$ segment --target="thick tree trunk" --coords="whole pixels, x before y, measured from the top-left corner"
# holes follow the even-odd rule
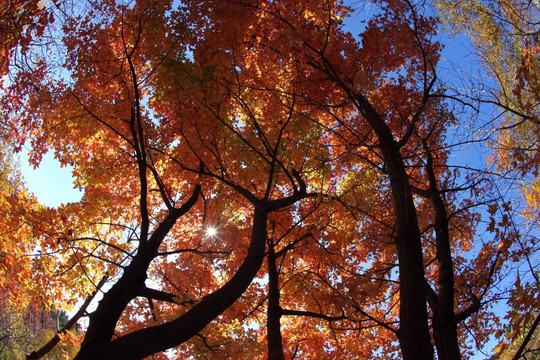
[[[433,348],[430,335],[427,307],[426,283],[423,260],[423,252],[417,216],[412,193],[403,159],[400,153],[400,148],[394,139],[391,131],[366,98],[361,96],[357,96],[358,106],[377,135],[379,140],[379,144],[390,181],[394,206],[394,210],[396,225],[396,237],[395,242],[397,249],[399,265],[400,293],[400,325],[398,334],[403,360],[433,360]]]
[[[449,238],[448,218],[444,204],[438,192],[432,195],[432,199],[436,214],[435,226],[437,241],[437,256],[439,267],[439,291],[436,309],[433,309],[433,334],[439,360],[461,360],[461,355],[458,341],[457,330],[457,323],[454,308],[454,285],[453,263]]]
[[[84,353],[85,346],[97,343],[108,342],[112,338],[117,322],[125,308],[132,299],[136,297],[139,291],[145,287],[146,273],[146,266],[136,258],[125,270],[124,274],[112,288],[106,293],[96,309],[90,316],[89,326],[82,344],[80,352]]]
[[[267,211],[256,206],[253,220],[251,240],[247,255],[236,273],[222,288],[207,296],[186,313],[177,319],[167,323],[139,330],[114,340],[101,338],[93,333],[89,341],[85,339],[75,360],[129,360],[142,359],[150,355],[176,346],[188,340],[199,332],[208,324],[234,303],[244,292],[250,284],[260,268],[265,255]],[[120,298],[118,304],[123,303],[129,297],[133,296],[136,291],[126,286],[115,287],[117,288],[111,294]],[[115,316],[120,312],[120,306],[116,305],[110,310],[100,309],[100,316],[106,316],[110,311]],[[95,332],[99,331],[99,326],[94,316]],[[145,283],[140,279],[134,277],[133,281]],[[104,305],[100,303],[99,309]],[[110,326],[106,326],[108,332]],[[111,303],[116,304],[111,299]]]
[[[433,309],[433,335],[439,360],[461,360],[461,354],[458,341],[456,316],[454,310],[455,283],[454,278],[453,260],[451,250],[448,215],[441,192],[439,191],[437,181],[433,167],[433,157],[428,147],[424,144],[427,158],[426,169],[430,187],[429,191],[430,197],[435,213],[434,225],[436,238],[438,270],[439,275],[438,284],[438,292],[436,304]]]
[[[457,334],[457,328],[455,322],[443,322],[443,319],[434,319],[434,338],[436,346],[438,358],[440,360],[460,360],[461,358]]]
[[[268,255],[268,272],[269,276],[268,291],[267,329],[268,347],[268,360],[284,360],[281,330],[280,323],[281,315],[280,298],[280,294],[278,280],[278,274],[273,246],[271,244]]]
[[[423,262],[421,238],[411,190],[408,182],[404,165],[398,149],[392,146],[382,150],[389,173],[394,203],[397,233],[395,242],[397,247],[399,266],[400,290],[400,327],[398,333],[403,359],[408,360],[433,360],[433,349],[430,338],[427,310],[424,266]]]
[[[430,338],[426,302],[426,296],[424,272],[419,234],[417,235],[412,226],[404,226],[402,232],[398,231],[396,243],[398,249],[400,290],[400,326],[398,332],[398,337],[400,344],[402,355],[404,360],[433,360],[433,349]],[[399,217],[400,213],[395,213]]]

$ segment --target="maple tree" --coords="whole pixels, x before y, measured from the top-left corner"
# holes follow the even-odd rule
[[[437,1],[443,20],[454,29],[453,34],[463,32],[472,39],[474,52],[490,80],[482,87],[486,90],[467,96],[482,104],[496,105],[491,109],[499,114],[492,127],[494,135],[489,142],[493,152],[490,162],[501,176],[501,182],[521,193],[525,201],[520,201],[515,207],[521,216],[514,217],[516,238],[513,256],[521,259],[522,266],[516,267],[512,295],[508,302],[512,310],[507,316],[510,324],[504,332],[505,337],[497,348],[498,357],[518,358],[529,341],[539,319],[531,315],[538,312],[540,304],[534,294],[538,293],[538,248],[537,244],[538,214],[538,92],[538,38],[539,10],[537,2],[514,0],[487,1],[466,0],[452,3],[445,1]]]
[[[24,227],[8,223],[5,229],[22,229],[29,234],[12,233],[11,238],[24,243],[23,253],[33,256],[28,299],[67,308],[96,292],[106,279],[110,279],[89,319],[76,359],[108,359],[167,358],[167,348],[176,357],[262,358],[279,359],[299,357],[434,359],[458,359],[466,356],[473,340],[481,344],[492,332],[493,316],[486,304],[498,296],[495,284],[515,238],[507,232],[508,220],[495,223],[487,240],[475,236],[480,217],[475,208],[477,201],[488,205],[492,221],[502,209],[484,188],[488,183],[475,172],[463,175],[449,164],[450,154],[461,145],[448,140],[449,129],[461,121],[449,104],[437,68],[442,46],[435,39],[439,23],[419,4],[404,0],[372,1],[375,10],[355,35],[346,30],[343,19],[354,10],[336,1],[187,1],[140,0],[136,1],[95,1],[80,5],[59,2],[51,37],[34,36],[35,44],[23,50],[30,60],[11,70],[1,98],[1,111],[10,122],[19,144],[31,143],[30,160],[36,165],[49,149],[63,165],[72,165],[76,185],[85,193],[80,201],[51,209],[21,197],[11,213]]]

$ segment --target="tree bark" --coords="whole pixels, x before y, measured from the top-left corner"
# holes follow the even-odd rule
[[[435,212],[435,218],[434,223],[436,239],[439,280],[438,279],[439,291],[437,298],[437,304],[433,310],[433,335],[439,360],[461,360],[461,354],[458,341],[456,316],[454,310],[455,285],[453,267],[453,260],[451,251],[448,216],[444,202],[441,193],[438,188],[437,182],[433,168],[433,158],[430,151],[424,142],[427,157],[426,170],[430,186],[429,193],[431,202]]]
[[[268,260],[268,272],[269,276],[268,291],[267,327],[268,349],[268,360],[284,360],[284,357],[280,324],[280,320],[282,315],[280,304],[280,293],[278,281],[278,274],[273,244],[270,244],[267,258]]]
[[[394,206],[394,212],[396,224],[396,234],[395,243],[397,248],[400,285],[400,327],[398,331],[398,338],[404,360],[433,360],[433,348],[431,341],[427,309],[427,299],[421,238],[413,195],[400,149],[387,125],[364,96],[359,95],[355,97],[357,106],[377,135],[379,142],[378,146],[381,151],[390,181]]]

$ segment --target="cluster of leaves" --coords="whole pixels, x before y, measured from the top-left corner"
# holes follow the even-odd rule
[[[20,47],[23,54],[28,48],[33,38],[41,36],[48,24],[52,22],[53,18],[50,12],[45,9],[45,3],[37,0],[5,0],[0,5],[0,75],[5,75],[8,71],[9,66],[15,48]],[[53,0],[52,3],[57,2]]]
[[[23,39],[12,39],[25,47],[20,55],[33,59],[10,71],[10,82],[4,87],[0,107],[20,145],[29,138],[35,165],[51,148],[61,163],[72,165],[77,186],[85,192],[80,202],[44,209],[23,192],[7,191],[4,224],[12,261],[2,258],[4,277],[23,290],[19,297],[67,308],[88,296],[79,317],[95,292],[110,278],[107,290],[92,314],[76,359],[118,359],[182,357],[221,358],[379,358],[434,359],[434,345],[439,359],[458,359],[484,343],[495,330],[488,304],[499,296],[498,285],[505,260],[510,261],[515,241],[508,218],[495,219],[500,207],[485,188],[487,179],[464,176],[448,165],[449,157],[461,144],[447,139],[448,129],[460,122],[445,100],[445,85],[438,80],[437,67],[442,46],[435,39],[439,23],[419,4],[405,0],[372,1],[376,10],[356,37],[345,29],[343,19],[355,10],[335,1],[194,1],[137,0],[128,2],[106,0],[86,3],[57,3],[56,24],[62,24],[45,39],[36,31],[32,47]],[[477,238],[476,230],[480,218],[474,207],[479,202],[490,205],[490,238]]]

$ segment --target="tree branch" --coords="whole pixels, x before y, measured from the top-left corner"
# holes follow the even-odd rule
[[[281,312],[282,316],[299,316],[312,317],[322,319],[330,322],[335,321],[343,320],[347,319],[347,316],[343,313],[339,316],[330,316],[319,313],[308,311],[295,310],[285,309],[281,309]]]
[[[51,351],[57,345],[60,340],[60,334],[63,334],[70,330],[85,313],[92,300],[108,279],[108,275],[105,275],[96,286],[96,288],[92,294],[88,296],[77,312],[57,333],[53,338],[39,349],[33,352],[26,356],[26,360],[36,360],[40,359]]]
[[[539,312],[536,317],[521,345],[512,360],[517,360],[521,358],[526,347],[530,341],[534,333],[540,322],[540,312]]]

